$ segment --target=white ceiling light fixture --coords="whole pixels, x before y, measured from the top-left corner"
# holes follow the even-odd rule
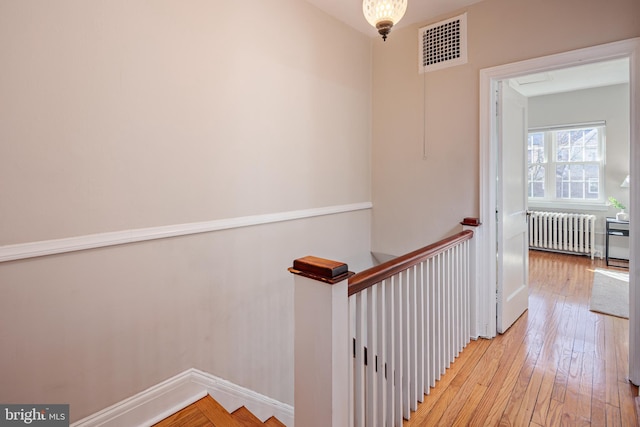
[[[406,12],[407,4],[407,0],[363,0],[363,12],[366,19],[372,26],[376,28],[383,39],[385,41],[392,27],[400,21]]]

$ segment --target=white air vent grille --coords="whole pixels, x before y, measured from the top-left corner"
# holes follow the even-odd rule
[[[467,63],[466,22],[466,13],[456,17],[427,26],[419,29],[419,72],[422,73],[462,64]]]

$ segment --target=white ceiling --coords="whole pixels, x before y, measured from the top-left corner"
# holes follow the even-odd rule
[[[407,10],[405,15],[396,26],[398,28],[421,22],[425,22],[465,7],[482,0],[408,0]],[[370,36],[377,36],[377,30],[368,24],[363,14],[362,7],[362,0],[305,0],[328,14],[340,20],[359,31]]]
[[[517,78],[511,79],[511,86],[526,96],[537,96],[549,94],[625,83],[629,83],[629,62],[627,58],[583,65],[524,76]]]

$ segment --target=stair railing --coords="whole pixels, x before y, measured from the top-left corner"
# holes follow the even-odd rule
[[[291,272],[295,274],[294,295],[295,327],[294,418],[296,426],[364,427],[402,426],[403,419],[409,419],[411,413],[471,339],[476,310],[475,269],[476,246],[471,229],[479,224],[468,221],[463,231],[440,241],[356,274],[349,272],[346,264],[310,256],[295,260]]]

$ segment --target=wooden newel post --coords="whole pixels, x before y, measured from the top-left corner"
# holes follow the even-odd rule
[[[348,266],[344,263],[308,256],[294,261],[293,267],[288,270],[295,274],[294,291],[294,316],[295,320],[294,343],[294,421],[296,427],[339,427],[348,426],[349,406],[348,365],[349,361],[348,304],[348,279],[353,273],[348,272]]]

